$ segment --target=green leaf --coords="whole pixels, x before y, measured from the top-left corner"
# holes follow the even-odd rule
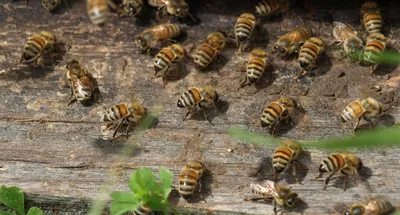
[[[27,215],[42,215],[44,214],[42,210],[36,207],[31,207],[28,212]]]
[[[0,210],[0,215],[15,215],[12,213],[8,212]]]
[[[233,137],[238,139],[254,143],[259,144],[271,146],[276,146],[280,144],[279,139],[274,138],[270,137],[264,136],[259,135],[253,132],[246,131],[242,129],[236,128],[229,128],[228,130],[228,134]]]
[[[24,194],[22,190],[20,188],[16,187],[11,187],[7,188],[7,187],[3,185],[0,189],[0,202],[17,212],[17,214],[22,215],[26,214],[25,213],[24,208]]]
[[[159,178],[161,182],[161,184],[163,191],[163,198],[165,201],[167,200],[169,195],[172,190],[172,187],[173,173],[166,169],[162,167],[161,167],[159,171]]]
[[[111,204],[110,209],[111,214],[116,215],[124,214],[124,213],[133,211],[142,205],[143,205],[143,203],[138,197],[131,193],[125,192],[114,192],[110,194],[110,197],[114,200]]]
[[[137,168],[133,173],[130,180],[129,185],[130,189],[137,195],[140,196],[147,195],[145,194],[149,192],[147,191],[158,191],[159,186],[156,182],[155,177],[150,169],[146,168]]]

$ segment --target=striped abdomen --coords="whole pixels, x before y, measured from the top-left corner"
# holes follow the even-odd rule
[[[160,40],[173,38],[179,36],[180,32],[181,34],[182,26],[178,24],[161,24],[163,25],[155,26],[152,30],[157,38],[161,39]]]
[[[106,1],[108,0],[87,0],[87,7],[88,15],[93,25],[103,25],[107,23],[110,15],[110,13],[107,2]]]
[[[188,108],[192,108],[199,104],[199,103],[202,99],[202,97],[199,90],[196,88],[192,88],[182,94],[178,101],[177,106],[181,108],[185,108],[184,107]]]
[[[371,65],[378,64],[380,60],[380,57],[382,53],[385,49],[386,43],[386,39],[384,35],[380,33],[373,33],[368,37],[366,46],[364,52],[364,61],[367,65]]]
[[[278,173],[281,173],[291,161],[293,158],[293,151],[287,147],[278,147],[275,151],[273,157],[272,162],[274,170]]]
[[[380,13],[378,12],[372,12],[364,14],[363,19],[363,24],[365,28],[368,32],[369,34],[373,33],[377,33],[381,32],[382,28],[382,18]]]
[[[261,17],[268,17],[278,12],[279,10],[279,6],[276,0],[263,0],[257,4],[255,8],[255,14]]]
[[[288,114],[288,111],[276,102],[272,102],[274,103],[270,103],[264,110],[261,117],[261,123],[262,127],[269,127],[278,122],[282,118]]]
[[[357,100],[350,103],[350,104],[345,107],[341,114],[341,118],[342,122],[345,122],[350,121],[356,119],[360,117],[365,113],[365,109],[362,105],[359,100]]]
[[[89,100],[90,100],[94,90],[93,84],[90,77],[85,74],[85,75],[79,78],[73,79],[72,79],[74,94],[77,100],[81,102],[86,102]]]
[[[201,69],[205,68],[206,67],[214,60],[218,53],[217,50],[212,48],[206,44],[203,44],[197,52],[196,57],[195,55],[194,61],[197,67]]]
[[[30,38],[29,39],[25,45],[22,57],[23,63],[31,63],[37,60],[42,56],[46,43],[46,42],[42,37],[38,36],[34,36]]]
[[[174,53],[169,49],[167,48],[163,48],[156,56],[154,62],[154,68],[156,72],[157,73],[161,71],[166,70],[170,65],[174,59],[175,57]]]
[[[106,110],[106,112],[103,116],[101,120],[105,122],[114,121],[122,119],[128,115],[130,115],[130,113],[128,109],[126,104],[119,104],[117,105],[112,107]]]
[[[252,58],[248,61],[247,68],[247,83],[248,81],[251,85],[252,84],[259,80],[263,73],[265,69],[266,65],[265,61],[259,58]]]
[[[388,200],[380,198],[373,198],[366,201],[366,211],[369,214],[375,215],[376,214],[387,214],[393,210],[394,210],[394,208],[392,204]]]
[[[247,13],[245,13],[241,15],[240,16],[237,20],[235,27],[235,33],[236,39],[238,44],[241,44],[246,41],[250,39],[256,24],[254,15]]]
[[[183,196],[188,196],[193,194],[196,189],[197,185],[197,182],[199,178],[197,173],[196,171],[184,168],[181,172],[179,177],[178,186],[178,192]]]
[[[150,214],[151,210],[147,205],[143,205],[141,206],[135,210],[133,211],[132,215],[146,215]]]
[[[301,48],[299,54],[299,58],[298,58],[301,68],[305,69],[309,69],[310,68],[314,65],[317,58],[322,52],[324,48],[324,44],[322,40],[318,38],[314,37],[312,37],[307,40]]]
[[[143,0],[123,0],[122,7],[124,11],[125,11],[127,16],[135,16],[139,14],[142,10],[143,6]]]
[[[339,154],[333,154],[326,158],[322,161],[319,167],[319,172],[323,173],[326,172],[332,172],[337,171],[345,167],[346,163],[343,157]]]

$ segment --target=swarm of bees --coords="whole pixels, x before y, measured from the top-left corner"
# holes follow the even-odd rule
[[[342,57],[371,67],[372,74],[380,63],[380,56],[385,49],[387,40],[382,33],[382,17],[375,2],[366,2],[361,8],[361,22],[368,35],[365,45],[361,36],[348,24],[337,21],[333,23],[334,45],[340,47]],[[187,27],[181,24],[163,23],[146,29],[133,39],[138,51],[150,55],[153,49],[159,49],[153,61],[154,77],[161,77],[165,88],[167,76],[173,65],[180,64],[188,57],[188,51],[173,39],[179,36]],[[273,199],[274,213],[278,214],[277,205],[281,207],[280,212],[284,211],[285,206],[292,208],[297,206],[300,201],[300,196],[289,187],[278,184],[278,175],[292,166],[293,176],[297,183],[301,184],[296,171],[299,161],[299,157],[304,153],[304,149],[300,143],[287,140],[275,149],[272,160],[272,166],[274,173],[274,181],[266,180],[259,184],[251,183],[250,187],[253,197],[246,200]],[[307,74],[315,65],[317,61],[327,48],[326,43],[307,26],[298,26],[282,36],[274,43],[271,51],[277,58],[287,58],[295,54],[301,70],[297,75],[297,79]],[[255,7],[255,13],[242,13],[237,19],[234,31],[238,55],[246,51],[251,44],[254,30],[259,22],[258,18],[264,19],[281,13],[287,10],[290,4],[290,0],[262,0]],[[102,110],[100,121],[106,123],[102,128],[102,133],[112,132],[111,139],[115,138],[122,126],[126,126],[125,136],[129,136],[130,126],[139,124],[145,117],[148,111],[144,105],[136,101],[118,104]],[[330,174],[324,181],[326,189],[332,177],[337,174],[344,177],[343,188],[345,192],[350,174],[360,181],[359,171],[364,167],[360,157],[350,153],[334,153],[324,159],[319,166],[319,175],[311,180],[318,180],[326,173]],[[124,0],[118,6],[111,0],[87,0],[87,12],[90,20],[94,25],[103,26],[110,20],[110,7],[117,11],[120,16],[139,16],[145,3],[141,0]],[[178,98],[177,107],[188,109],[183,120],[201,108],[205,118],[212,125],[209,112],[220,101],[220,96],[212,86],[191,87]],[[94,86],[92,75],[76,60],[69,60],[66,66],[66,77],[73,97],[69,105],[77,100],[86,107],[93,100]],[[43,31],[28,39],[22,53],[20,63],[36,66],[43,65],[45,57],[54,58],[56,38],[51,32]],[[272,137],[283,120],[288,124],[300,104],[292,98],[281,97],[267,105],[260,116],[261,127],[269,127]],[[362,99],[358,99],[345,106],[341,113],[341,119],[343,123],[357,120],[352,132],[358,128],[361,121],[365,121],[373,128],[371,119],[383,115],[383,104],[372,97]],[[208,69],[221,53],[229,42],[229,35],[223,31],[216,31],[209,34],[205,41],[200,44],[193,59],[195,67],[200,70]],[[201,178],[207,170],[202,161],[189,161],[181,171],[178,180],[178,191],[182,197],[187,198],[194,194],[197,189],[201,193]],[[237,90],[254,85],[261,77],[268,66],[269,56],[264,48],[258,47],[251,50],[248,58],[245,78]],[[147,0],[148,5],[156,8],[159,18],[170,15],[175,19],[189,17],[195,20],[189,11],[189,6],[185,0]],[[355,203],[346,211],[344,215],[384,214],[394,209],[389,201],[376,198],[372,198],[363,203]],[[42,0],[42,6],[51,13],[61,4],[62,0]],[[133,214],[149,214],[151,209],[144,205],[137,209]]]

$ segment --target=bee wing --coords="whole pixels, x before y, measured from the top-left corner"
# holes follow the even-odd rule
[[[89,78],[88,76],[84,76],[82,77],[76,81],[76,85],[78,92],[82,94],[87,96],[91,96],[92,93],[94,89],[93,84]]]
[[[268,196],[275,197],[279,197],[279,195],[276,189],[276,183],[272,181],[268,180],[263,181],[260,185],[265,189],[263,189],[266,195],[267,194]]]

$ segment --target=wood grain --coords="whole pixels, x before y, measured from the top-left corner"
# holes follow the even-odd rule
[[[303,106],[307,113],[296,116],[296,125],[291,128],[284,126],[279,128],[278,135],[286,139],[307,140],[351,135],[352,125],[341,125],[338,114],[351,100],[372,95],[385,104],[386,115],[377,121],[379,126],[391,126],[400,119],[398,89],[385,87],[384,83],[388,76],[400,75],[399,69],[395,66],[380,66],[376,75],[369,75],[369,69],[352,63],[322,57],[313,75],[298,82],[294,80],[300,68],[296,61],[276,59],[270,52],[269,68],[255,88],[251,87],[236,91],[244,76],[239,67],[246,58],[248,54],[236,55],[234,40],[222,53],[223,59],[203,73],[195,71],[191,62],[186,65],[187,74],[179,80],[170,80],[164,90],[161,79],[153,79],[152,57],[137,53],[132,37],[157,22],[151,15],[138,18],[118,19],[114,13],[108,26],[100,28],[91,25],[85,14],[85,1],[74,1],[67,10],[64,5],[54,14],[47,13],[41,6],[39,1],[31,2],[27,8],[21,0],[4,3],[0,8],[0,36],[0,176],[0,185],[19,186],[28,194],[28,205],[37,205],[50,214],[84,214],[89,208],[90,200],[102,195],[101,190],[106,185],[111,191],[128,190],[126,185],[133,170],[138,167],[148,167],[155,171],[162,165],[172,171],[176,177],[187,160],[196,159],[203,160],[213,175],[204,178],[204,184],[211,189],[213,197],[206,195],[206,202],[200,202],[198,195],[187,202],[173,192],[170,200],[181,212],[225,214],[273,214],[271,203],[243,201],[244,196],[249,194],[249,182],[273,178],[270,161],[274,149],[257,146],[230,138],[225,131],[233,125],[267,135],[267,130],[257,126],[262,109],[270,102],[283,95],[296,99]],[[305,203],[287,214],[339,214],[336,208],[366,199],[369,195],[381,195],[391,200],[393,204],[400,205],[400,187],[399,148],[351,151],[362,158],[366,167],[361,172],[365,182],[358,186],[352,184],[345,193],[340,182],[335,181],[323,192],[323,181],[309,181],[318,174],[318,164],[330,153],[322,151],[310,150],[311,159],[302,158],[303,163],[309,167],[305,174],[300,175],[304,185],[295,184],[289,171],[281,182],[292,186]],[[330,8],[325,5],[313,4],[314,9],[321,12],[308,17],[306,13],[302,16],[301,9],[292,11],[270,21],[263,22],[253,44],[264,47],[269,51],[278,37],[298,25],[307,24],[329,44],[334,41],[331,33],[332,25],[323,15],[329,13],[333,20],[346,20],[356,26],[357,1],[348,7],[343,6],[332,12],[320,8]],[[101,139],[98,110],[122,102],[127,102],[136,98],[158,115],[158,124],[141,135],[134,135],[127,141],[106,141]],[[211,31],[220,30],[231,31],[238,15],[244,11],[252,11],[256,1],[242,0],[230,5],[225,1],[215,1],[189,2],[202,24],[190,26],[185,36],[178,40],[187,48],[199,45]],[[65,73],[65,61],[75,59],[83,63],[98,83],[102,99],[91,107],[84,107],[78,103],[68,107],[69,89],[61,88],[61,80]],[[17,64],[27,38],[40,30],[51,30],[61,42],[70,44],[72,48],[68,52],[60,45],[56,62],[48,64],[43,68],[36,69]],[[219,114],[214,112],[211,126],[204,118],[201,112],[183,122],[184,110],[176,107],[177,98],[189,87],[211,85],[218,91],[223,101],[219,106]],[[119,156],[128,142],[136,146],[126,162],[121,162]],[[396,26],[385,32],[392,40],[391,49],[398,49],[399,44],[395,39],[399,32]],[[389,3],[384,3],[389,20],[397,20],[398,16]],[[370,88],[378,84],[383,86],[382,91],[376,92]],[[156,11],[148,9],[153,15]]]

